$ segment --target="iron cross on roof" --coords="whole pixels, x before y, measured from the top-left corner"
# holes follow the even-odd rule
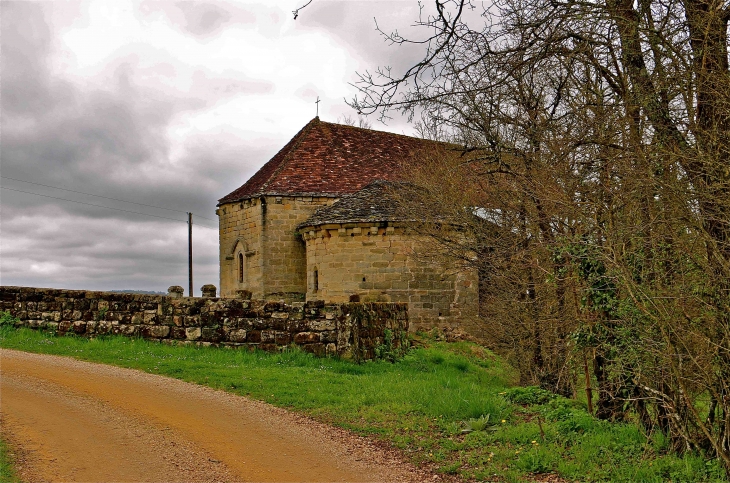
[[[317,100],[315,101],[316,107],[316,115],[318,118],[318,105],[320,101],[319,96],[317,96]]]

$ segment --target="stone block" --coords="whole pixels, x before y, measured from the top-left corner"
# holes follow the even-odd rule
[[[261,331],[259,330],[252,330],[248,332],[247,337],[247,342],[257,344],[261,342]]]
[[[335,343],[338,339],[338,335],[336,330],[333,330],[329,331],[325,331],[321,333],[321,338],[322,342],[331,343]]]
[[[202,340],[206,341],[215,342],[219,342],[224,339],[225,335],[224,330],[218,327],[203,327],[201,332],[201,336]]]
[[[270,327],[272,322],[271,319],[266,319],[256,318],[254,319],[248,319],[248,320],[253,328],[257,330],[261,330],[266,329]]]
[[[236,290],[236,295],[239,299],[246,300],[250,300],[252,297],[252,292],[248,290]]]
[[[282,331],[276,331],[275,334],[275,343],[278,345],[282,346],[289,345],[291,342],[292,338],[290,333]]]
[[[337,354],[337,348],[336,344],[332,343],[328,343],[325,347],[325,352],[327,356],[336,356]]]
[[[297,333],[294,337],[294,343],[298,345],[310,344],[321,341],[321,337],[320,333],[314,332],[303,332]]]
[[[243,329],[236,329],[228,331],[227,335],[227,339],[232,342],[241,343],[245,342],[247,337],[247,331]]]
[[[79,311],[84,310],[88,310],[89,308],[89,301],[85,299],[75,299],[74,302],[74,309]]]
[[[147,309],[149,310],[145,310],[143,317],[143,323],[148,325],[152,325],[157,323],[158,317],[156,310],[155,310]]]
[[[189,327],[185,329],[186,333],[186,339],[189,340],[195,340],[200,339],[202,333],[202,329],[199,327]]]
[[[140,335],[140,328],[143,326],[133,325],[119,325],[119,332],[123,335],[130,337],[132,337]]]
[[[187,315],[189,316],[184,316],[184,326],[189,327],[200,326],[200,316],[198,315],[192,315],[194,316]]]
[[[304,332],[309,330],[308,321],[302,320],[289,320],[285,330],[292,333],[300,332]]]
[[[170,326],[152,325],[143,325],[141,328],[141,333],[142,337],[149,338],[160,338],[167,337],[170,332]]]
[[[261,333],[261,343],[271,343],[275,342],[275,338],[276,332],[275,330],[262,330]]]
[[[306,325],[310,331],[324,331],[335,330],[337,327],[337,322],[333,317],[325,319],[312,319],[307,321]],[[326,315],[331,315],[330,313]]]
[[[215,298],[216,291],[218,290],[215,285],[209,284],[204,284],[200,289],[200,290],[203,294],[204,299],[205,298]]]

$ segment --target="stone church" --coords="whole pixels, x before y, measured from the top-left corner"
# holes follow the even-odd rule
[[[334,303],[354,300],[400,302],[407,303],[412,329],[453,324],[476,315],[478,303],[478,279],[475,273],[450,270],[422,256],[424,241],[409,228],[409,224],[397,217],[391,193],[401,164],[419,151],[435,148],[435,143],[412,137],[320,121],[318,116],[303,127],[281,150],[242,186],[218,201],[221,297],[250,296],[255,299],[282,300],[287,302],[320,300]]]

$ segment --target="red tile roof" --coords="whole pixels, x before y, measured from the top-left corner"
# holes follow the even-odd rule
[[[321,122],[317,116],[299,132],[268,162],[241,187],[219,200],[219,205],[261,195],[309,195],[340,196],[358,191],[375,180],[397,180],[400,162],[406,160],[419,150],[434,149],[439,143],[401,135],[331,123]]]

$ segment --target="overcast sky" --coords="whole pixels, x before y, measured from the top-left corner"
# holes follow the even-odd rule
[[[292,11],[307,1],[297,0],[184,2],[127,0],[22,2],[1,1],[1,99],[0,284],[99,290],[126,289],[165,291],[172,284],[187,287],[187,211],[194,213],[194,284],[196,296],[204,283],[219,285],[217,217],[214,212],[217,200],[242,184],[315,115],[315,99],[320,96],[320,119],[334,123],[343,115],[356,116],[342,99],[353,97],[356,72],[388,64],[398,71],[419,58],[419,49],[388,46],[374,29],[374,16],[382,29],[403,31],[419,17],[417,1],[313,1],[294,21]],[[411,126],[398,120],[385,127],[373,120],[373,128],[411,134]],[[77,193],[89,193],[139,203],[135,204]]]

